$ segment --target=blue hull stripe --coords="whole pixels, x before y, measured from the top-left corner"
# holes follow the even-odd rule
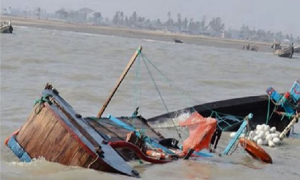
[[[20,160],[22,162],[31,162],[31,159],[27,152],[23,149],[17,141],[16,138],[15,134],[14,136],[12,136],[9,140],[7,145],[14,153]]]

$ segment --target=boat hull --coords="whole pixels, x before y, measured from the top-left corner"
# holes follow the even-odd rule
[[[289,124],[289,119],[281,116],[272,112],[274,106],[267,95],[262,95],[260,96],[253,96],[226,100],[213,102],[194,106],[165,114],[148,119],[147,122],[152,126],[170,121],[171,118],[175,118],[179,115],[183,113],[189,113],[193,111],[199,112],[202,116],[207,117],[212,116],[218,119],[218,125],[217,127],[223,131],[237,131],[240,126],[242,122],[242,117],[244,117],[251,113],[255,116],[253,118],[250,122],[251,129],[255,129],[257,124],[268,124],[271,126],[276,126],[277,130],[281,131]],[[240,117],[238,122],[238,119],[228,118],[222,119],[218,118],[221,116],[226,117],[228,114],[232,117]],[[269,121],[267,121],[267,117],[271,117]]]
[[[12,33],[13,31],[13,27],[10,25],[3,25],[2,27],[1,25],[0,32],[3,33]]]
[[[108,144],[108,139],[99,132],[94,129],[80,114],[76,113],[70,105],[59,96],[57,91],[52,89],[44,89],[42,99],[36,104],[31,112],[29,117],[25,123],[20,129],[18,133],[10,138],[7,142],[12,142],[14,137],[16,141],[14,144],[19,145],[28,156],[27,159],[31,159],[43,157],[48,161],[55,162],[65,165],[72,166],[78,166],[108,172],[118,173],[138,177],[138,173],[130,167],[117,151]],[[13,146],[8,143],[8,145],[15,153],[18,157],[22,160],[13,148]]]
[[[94,127],[98,132],[102,132],[106,135],[110,142],[124,141],[128,141],[128,135],[133,131],[130,131],[122,126],[115,123],[108,118],[102,118],[98,119],[92,118],[86,118],[90,125]],[[136,128],[136,129],[144,132],[148,137],[157,142],[165,138],[163,136],[152,128],[143,117],[139,116],[135,117],[128,117],[124,116],[122,117],[117,117],[117,119],[130,126]],[[121,148],[116,150],[120,153],[119,154],[127,161],[130,161],[135,159],[139,159],[139,157],[132,151],[128,149],[124,148]]]
[[[274,54],[279,56],[280,57],[291,57],[292,53],[292,47],[286,47],[288,48],[280,49],[276,50],[274,53]]]

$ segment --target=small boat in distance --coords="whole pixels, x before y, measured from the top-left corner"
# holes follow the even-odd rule
[[[293,48],[291,45],[290,47],[282,48],[284,49],[279,49],[274,52],[274,54],[279,56],[280,57],[286,57],[291,58],[293,54],[293,52],[292,48]]]
[[[183,43],[183,41],[178,39],[174,39],[176,38],[173,39],[175,43]]]
[[[1,33],[12,33],[13,32],[13,28],[11,24],[11,21],[6,22],[5,20],[4,22],[2,22],[0,27],[1,31]]]
[[[274,54],[279,56],[280,57],[285,57],[292,58],[295,49],[293,45],[293,43],[287,42],[282,43],[278,42],[274,42],[272,46],[270,47],[274,49],[273,50]]]

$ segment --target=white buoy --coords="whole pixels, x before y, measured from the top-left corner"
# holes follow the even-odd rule
[[[265,138],[264,133],[264,131],[260,131],[259,135],[258,133],[259,138],[264,139]]]
[[[272,141],[273,141],[273,143],[277,145],[278,144],[280,143],[280,139],[278,137],[274,137]]]
[[[271,128],[270,131],[271,133],[275,133],[276,131],[276,127],[275,126]]]
[[[257,134],[255,137],[254,135],[253,141],[256,142],[257,142],[257,141],[259,138]]]
[[[265,133],[266,132],[270,130],[270,129],[269,125],[265,125],[264,128]]]
[[[256,130],[255,133],[257,136],[260,132],[260,130]]]
[[[257,125],[256,128],[256,130],[260,131],[261,129],[262,131],[262,125]]]
[[[272,140],[270,140],[269,139],[268,144],[270,147],[275,147],[275,145]]]
[[[270,126],[265,124],[260,124],[262,125],[257,125],[255,130],[254,131],[250,131],[249,135],[249,139],[255,142],[260,145],[266,145],[271,147],[275,147],[277,145],[281,143],[281,141],[279,138],[280,132],[276,131],[276,127],[275,126],[271,127]]]
[[[272,138],[272,134],[268,134],[266,137],[266,139],[267,141],[272,140],[273,136]]]
[[[258,139],[257,142],[258,145],[262,145],[263,144],[263,140],[262,139]]]
[[[271,134],[273,138],[278,137],[279,137],[279,134],[275,133],[274,133],[272,134]]]

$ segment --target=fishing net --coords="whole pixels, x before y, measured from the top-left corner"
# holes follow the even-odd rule
[[[192,149],[196,151],[199,151],[203,149],[208,149],[210,144],[211,139],[216,129],[217,124],[217,120],[213,118],[210,117],[206,118],[202,116],[197,112],[193,112],[190,117],[183,121],[179,122],[180,127],[181,126],[186,126],[189,130],[189,136],[183,143],[183,154],[187,154],[190,149]]]

